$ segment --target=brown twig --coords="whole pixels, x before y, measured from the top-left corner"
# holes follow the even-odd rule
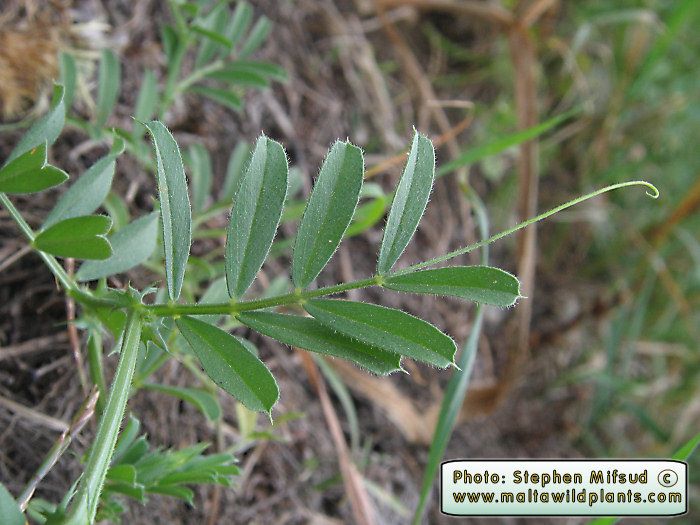
[[[316,391],[320,400],[325,419],[336,449],[342,477],[354,516],[355,522],[359,525],[370,525],[375,523],[374,513],[371,501],[366,491],[360,475],[351,459],[341,426],[330,399],[323,379],[316,365],[311,357],[306,351],[295,349],[300,356],[304,367],[312,385]]]
[[[3,406],[18,416],[25,418],[41,425],[49,429],[61,432],[65,432],[70,426],[62,420],[44,414],[4,397],[0,396],[0,405]]]
[[[58,344],[65,343],[68,339],[68,335],[64,332],[52,335],[40,337],[25,341],[21,343],[0,348],[0,361],[45,351],[55,350]]]

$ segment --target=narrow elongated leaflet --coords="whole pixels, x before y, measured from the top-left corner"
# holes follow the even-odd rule
[[[202,95],[235,111],[239,111],[242,107],[242,102],[241,98],[230,90],[198,85],[191,88],[191,91]]]
[[[157,243],[158,212],[154,212],[133,221],[109,237],[113,252],[112,256],[102,261],[88,261],[81,266],[76,274],[76,280],[81,281],[88,281],[124,272],[146,261],[155,250]]]
[[[288,170],[286,154],[281,145],[263,135],[257,141],[251,161],[243,177],[235,198],[227,235],[225,266],[228,290],[231,297],[238,298],[242,296],[254,280],[268,253],[278,226],[287,192]]]
[[[503,307],[512,306],[520,296],[519,282],[514,276],[500,269],[487,266],[458,266],[444,268],[424,270],[402,275],[387,277],[383,284],[386,288],[403,292],[452,296],[458,297],[480,303]]]
[[[71,109],[74,97],[77,74],[77,69],[75,60],[70,53],[63,52],[60,54],[59,65],[59,74],[60,82],[64,87],[64,103],[66,108]]]
[[[377,270],[380,275],[389,272],[401,255],[410,241],[425,210],[434,180],[435,170],[435,153],[431,140],[416,131],[405,168],[397,188],[390,212],[387,221],[378,261]]]
[[[124,142],[120,139],[116,139],[109,153],[90,167],[60,198],[45,220],[43,227],[44,229],[62,220],[75,217],[92,214],[102,203],[110,190],[115,170],[115,160],[124,150]]]
[[[210,324],[190,317],[184,316],[175,321],[181,333],[190,345],[205,371],[213,381],[251,410],[270,413],[273,406],[279,398],[279,391],[275,379],[260,359],[247,350],[236,338],[224,331]]]
[[[66,219],[39,233],[34,240],[33,245],[39,250],[61,257],[69,257],[79,259],[106,259],[112,255],[111,245],[105,236],[112,225],[110,217],[99,215],[91,215]]]
[[[47,164],[47,144],[45,142],[20,155],[0,170],[0,192],[14,194],[22,194],[38,192],[63,183],[69,178],[63,170]]]
[[[99,128],[104,126],[112,112],[116,104],[120,88],[121,78],[121,70],[119,61],[116,55],[110,49],[103,49],[99,66],[98,90],[95,121],[95,125]]]
[[[141,123],[151,119],[155,114],[157,109],[159,96],[156,76],[152,70],[146,69],[143,73],[142,79],[133,114],[135,121],[132,135],[135,141],[140,140],[146,132],[146,128]]]
[[[253,18],[253,9],[249,3],[245,1],[241,1],[237,3],[231,19],[230,23],[226,29],[226,36],[234,46],[240,41],[247,31],[250,24]]]
[[[6,161],[6,165],[27,151],[42,144],[52,145],[58,137],[62,130],[65,122],[64,90],[63,85],[54,85],[51,109],[42,117],[33,124],[30,128],[22,137],[9,156]]]
[[[177,300],[181,290],[188,259],[191,242],[191,211],[186,179],[180,151],[172,135],[163,123],[159,121],[152,121],[145,124],[152,136],[157,159],[157,174],[160,208],[162,220],[165,260],[166,278],[169,296],[173,300]]]
[[[251,30],[247,39],[239,53],[240,58],[246,58],[257,50],[264,43],[272,28],[272,23],[267,17],[261,16],[257,21]]]
[[[349,225],[358,202],[364,174],[364,164],[362,152],[359,148],[347,142],[338,141],[331,148],[323,164],[299,226],[293,255],[292,276],[294,284],[301,288],[308,286],[318,275],[328,262],[339,245]]]
[[[370,345],[443,368],[453,363],[456,350],[454,341],[431,324],[402,311],[371,304],[341,300],[315,299],[304,303],[304,308],[323,325]]]
[[[370,371],[379,375],[386,375],[401,369],[400,362],[401,356],[351,338],[328,328],[313,318],[264,312],[244,312],[237,316],[242,323],[262,334],[294,347],[299,347],[314,352],[341,358],[349,360]]]
[[[211,158],[208,152],[204,146],[200,144],[192,144],[188,150],[189,163],[191,170],[191,177],[190,178],[192,190],[192,208],[195,213],[203,211],[210,195],[213,178]]]

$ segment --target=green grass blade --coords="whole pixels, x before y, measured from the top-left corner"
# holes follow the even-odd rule
[[[324,162],[300,223],[293,254],[292,278],[296,287],[305,288],[315,279],[331,258],[338,247],[351,221],[358,202],[363,180],[364,164],[362,150],[348,142],[337,141],[330,149]]]

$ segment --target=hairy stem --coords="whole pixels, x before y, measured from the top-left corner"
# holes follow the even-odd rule
[[[96,514],[100,495],[110,463],[129,396],[137,358],[142,324],[142,320],[139,312],[131,310],[128,316],[120,350],[120,359],[114,379],[110,389],[109,396],[104,412],[100,420],[96,436],[90,451],[85,470],[79,484],[74,505],[64,525],[82,525],[93,522]]]

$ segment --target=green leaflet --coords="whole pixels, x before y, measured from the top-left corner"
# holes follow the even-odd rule
[[[77,76],[77,69],[75,60],[71,54],[66,52],[61,52],[59,62],[59,74],[60,82],[64,87],[64,104],[67,109],[71,109],[74,98],[75,88]]]
[[[248,29],[253,17],[253,9],[249,3],[245,1],[239,1],[236,6],[232,16],[231,21],[227,28],[226,36],[232,44],[234,46],[240,41]]]
[[[0,169],[0,192],[15,194],[22,194],[38,192],[61,184],[67,180],[68,176],[63,170],[47,164],[47,144],[44,142],[19,156]]]
[[[294,284],[300,288],[305,288],[315,279],[328,262],[339,245],[349,225],[358,202],[364,174],[364,161],[361,149],[347,142],[338,141],[332,146],[321,168],[320,173],[308,202],[298,230],[293,256],[292,275]]]
[[[194,66],[198,68],[212,60],[221,45],[230,50],[232,46],[232,42],[223,34],[229,21],[229,12],[227,4],[224,1],[216,5],[201,21],[199,26],[220,37],[220,40],[208,38],[200,43]]]
[[[285,69],[278,65],[270,62],[253,60],[237,60],[226,66],[225,70],[232,73],[237,72],[252,73],[264,78],[269,78],[281,81],[287,80],[287,74]]]
[[[184,315],[175,321],[181,333],[190,345],[205,371],[210,378],[250,410],[266,412],[271,415],[271,410],[279,397],[279,392],[275,379],[265,365],[233,336],[210,324]]]
[[[228,82],[237,85],[264,88],[269,86],[269,82],[266,76],[251,70],[244,70],[237,68],[233,64],[211,73],[206,77],[216,80]]]
[[[481,303],[502,307],[511,307],[520,296],[519,282],[514,276],[500,269],[487,266],[458,266],[424,270],[401,275],[387,277],[383,284],[386,288],[403,292],[452,296]]]
[[[2,516],[2,523],[5,525],[24,525],[26,521],[21,511],[19,506],[11,494],[7,490],[3,484],[0,484],[0,516]]]
[[[112,256],[102,261],[88,261],[81,266],[76,275],[77,281],[89,281],[116,274],[126,271],[146,261],[155,250],[157,243],[158,213],[154,212],[135,220],[113,234],[109,238],[113,251]]]
[[[456,347],[452,339],[427,322],[402,311],[372,304],[342,300],[316,299],[304,303],[305,310],[325,326],[370,345],[443,368],[453,364]]]
[[[62,220],[92,214],[103,202],[110,190],[115,170],[115,160],[124,150],[124,141],[116,138],[109,153],[90,167],[60,198],[45,220],[43,227],[46,228]]]
[[[337,357],[349,360],[366,369],[379,375],[386,375],[401,369],[399,355],[351,338],[328,328],[315,319],[293,315],[286,315],[267,312],[244,312],[237,316],[242,323],[262,334],[289,345],[302,348],[314,352]]]
[[[103,49],[99,66],[98,89],[95,122],[96,127],[100,128],[104,127],[116,104],[119,92],[121,80],[121,70],[118,58],[110,49]]]
[[[227,235],[225,268],[229,293],[232,298],[240,298],[253,282],[267,255],[275,235],[282,211],[287,192],[288,170],[286,154],[281,145],[263,135],[257,141],[250,164],[244,174],[235,198]]]
[[[151,118],[156,113],[159,97],[157,80],[153,71],[147,68],[143,73],[142,81],[137,98],[134,110],[134,120],[135,118],[134,129],[132,135],[135,141],[140,140],[146,131],[145,127],[140,123],[146,121]]]
[[[221,415],[221,409],[217,399],[212,394],[201,389],[178,387],[152,383],[148,383],[143,385],[147,389],[164,393],[183,400],[195,406],[211,421],[217,420]]]
[[[35,122],[19,141],[6,161],[7,164],[29,150],[43,144],[49,146],[55,142],[62,130],[65,122],[64,87],[58,84],[54,86],[51,108],[48,113]]]
[[[99,215],[89,215],[64,220],[39,233],[34,240],[33,244],[36,249],[58,256],[80,259],[106,259],[112,255],[112,248],[105,236],[109,230],[112,223],[110,217]]]
[[[227,201],[232,200],[238,189],[244,172],[245,166],[250,156],[250,146],[247,141],[243,140],[238,142],[230,156],[228,161],[226,174],[223,186],[219,194],[219,201]]]
[[[407,163],[397,188],[390,212],[387,221],[378,261],[377,270],[379,274],[384,274],[390,271],[405,249],[412,237],[425,210],[434,180],[435,170],[435,153],[431,140],[416,131],[412,144]]]
[[[193,144],[188,150],[189,163],[191,168],[192,208],[195,213],[203,211],[210,195],[213,178],[211,158],[206,148],[200,144]]]
[[[250,33],[239,54],[240,58],[245,58],[259,49],[266,39],[272,28],[272,24],[268,18],[262,15],[257,21],[251,30]]]
[[[169,296],[171,300],[177,300],[180,294],[189,255],[192,231],[191,220],[191,211],[185,174],[181,156],[176,142],[172,135],[162,122],[156,121],[150,121],[146,125],[153,138],[157,160],[158,186],[161,216],[162,218],[166,276]]]
[[[191,88],[191,91],[202,95],[210,99],[235,111],[239,111],[242,107],[242,100],[238,95],[229,90],[198,85]]]

